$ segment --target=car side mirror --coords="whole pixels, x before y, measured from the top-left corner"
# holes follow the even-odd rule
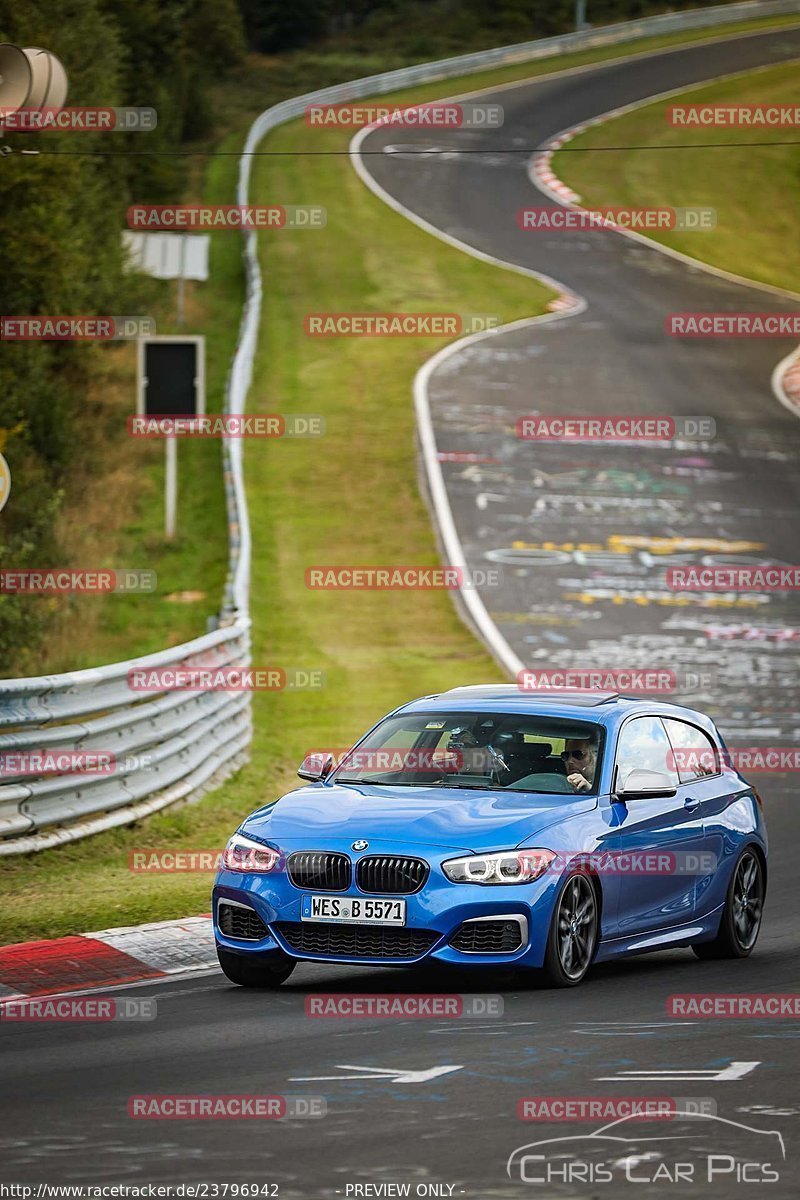
[[[311,753],[305,757],[297,771],[298,776],[302,779],[314,782],[323,780],[328,776],[334,765],[334,756],[329,753]]]
[[[623,786],[617,789],[617,796],[619,800],[626,803],[632,800],[651,798],[666,798],[674,796],[677,790],[669,776],[659,771],[638,768],[631,771],[626,778]]]

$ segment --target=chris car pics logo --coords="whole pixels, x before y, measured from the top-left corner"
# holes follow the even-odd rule
[[[681,1111],[671,1114],[667,1130],[662,1119],[651,1123],[634,1113],[601,1126],[591,1133],[541,1139],[516,1148],[507,1159],[507,1175],[527,1185],[557,1187],[589,1184],[602,1190],[600,1194],[614,1196],[620,1184],[701,1186],[711,1184],[731,1188],[736,1185],[751,1186],[779,1182],[787,1154],[780,1131],[760,1129],[703,1111]]]

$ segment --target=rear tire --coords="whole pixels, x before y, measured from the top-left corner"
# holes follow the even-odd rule
[[[249,988],[272,989],[279,987],[291,975],[296,963],[281,952],[277,952],[273,961],[250,959],[223,949],[218,946],[217,951],[219,962],[223,972],[230,981],[240,986]]]
[[[700,960],[712,960],[748,957],[755,946],[761,925],[766,886],[763,864],[757,852],[751,847],[747,847],[741,853],[734,868],[729,886],[717,936],[711,941],[693,944],[691,949]]]
[[[593,960],[599,933],[599,903],[596,888],[589,875],[575,871],[564,883],[557,898],[548,936],[544,962],[540,978],[543,986],[558,988],[573,987],[581,983]]]

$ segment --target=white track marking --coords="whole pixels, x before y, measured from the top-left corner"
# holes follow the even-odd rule
[[[731,1061],[727,1067],[720,1069],[654,1069],[621,1071],[615,1075],[602,1077],[595,1077],[595,1081],[654,1081],[658,1082],[675,1081],[683,1082],[694,1081],[713,1082],[736,1081],[751,1073],[761,1063],[758,1061]]]
[[[377,1068],[344,1064],[337,1067],[337,1070],[358,1072],[358,1074],[319,1076],[321,1077],[290,1077],[290,1082],[328,1081],[341,1080],[368,1080],[406,1084],[415,1084],[425,1082],[462,1069],[461,1065],[450,1065],[418,1070],[405,1070],[401,1068]]]

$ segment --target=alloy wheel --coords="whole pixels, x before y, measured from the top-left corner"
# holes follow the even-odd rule
[[[742,949],[750,949],[757,938],[761,922],[764,895],[763,876],[760,863],[752,852],[747,852],[742,857],[737,868],[733,889],[733,924],[736,938]]]
[[[559,959],[564,974],[570,979],[579,979],[588,968],[594,948],[597,923],[597,908],[594,890],[586,875],[575,875],[567,884],[562,893],[559,905],[557,929],[557,939]]]

